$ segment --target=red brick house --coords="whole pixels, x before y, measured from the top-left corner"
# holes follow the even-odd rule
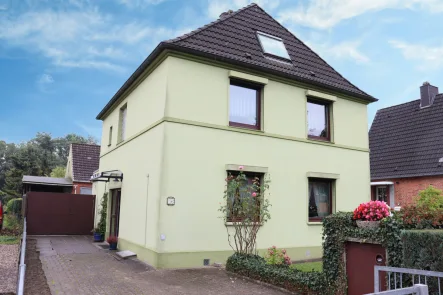
[[[72,180],[72,194],[92,194],[92,184],[90,181],[90,179],[93,174],[93,172],[99,168],[100,150],[100,146],[91,144],[82,144],[75,143],[71,144],[68,159],[65,178]]]
[[[391,207],[402,206],[412,201],[418,193],[430,185],[443,190],[443,94],[438,94],[438,88],[426,82],[420,88],[420,99],[390,107],[378,110],[369,132],[370,150],[371,184],[371,193],[372,199],[386,201]]]

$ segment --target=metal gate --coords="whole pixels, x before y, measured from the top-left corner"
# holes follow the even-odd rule
[[[28,192],[26,196],[25,207],[25,211],[27,218],[28,234],[33,235],[90,235],[94,225],[95,195],[86,195],[59,193],[33,192]]]

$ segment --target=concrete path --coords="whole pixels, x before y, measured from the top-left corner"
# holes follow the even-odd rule
[[[216,268],[208,268],[185,270],[154,270],[142,262],[136,259],[120,260],[107,250],[101,250],[91,243],[93,237],[31,237],[37,240],[37,246],[52,295],[73,294],[140,294],[161,295],[165,294],[178,295],[190,294],[213,295],[241,294],[254,295],[280,295],[288,293],[270,288],[228,275],[224,270]]]

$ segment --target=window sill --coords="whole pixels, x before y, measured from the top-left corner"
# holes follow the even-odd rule
[[[256,133],[264,133],[264,131],[260,129],[256,129],[245,127],[238,126],[228,125],[229,128],[236,129],[245,130],[250,131]]]
[[[229,222],[225,222],[225,226],[234,226],[236,222]],[[260,226],[263,226],[263,223],[259,223]],[[237,223],[241,224],[241,222],[237,222]],[[252,224],[251,225],[252,227]]]
[[[108,144],[108,147],[111,147],[111,144]]]
[[[323,221],[321,220],[317,221],[307,221],[307,224],[310,225],[318,226],[319,225],[323,225]]]
[[[334,144],[334,142],[330,140],[326,139],[319,138],[313,137],[309,137],[308,135],[307,140],[318,142],[322,142],[325,143]]]
[[[125,141],[126,140],[122,140],[118,142],[116,146],[118,146],[124,143]]]

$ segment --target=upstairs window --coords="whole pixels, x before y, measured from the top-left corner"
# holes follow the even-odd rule
[[[264,53],[267,54],[278,57],[290,60],[290,57],[287,51],[282,39],[277,37],[260,32],[258,32],[257,35]]]
[[[119,138],[120,142],[125,140],[126,138],[126,128],[127,110],[127,105],[124,105],[120,110],[120,117],[119,128],[120,126]]]
[[[261,108],[260,104],[261,100],[261,92],[262,86],[252,84],[245,82],[231,80],[230,89],[230,100],[229,125],[231,126],[240,127],[258,130],[260,129],[260,116]]]
[[[307,114],[308,136],[309,138],[327,141],[330,141],[330,103],[328,102],[313,100],[308,100],[307,105]]]

